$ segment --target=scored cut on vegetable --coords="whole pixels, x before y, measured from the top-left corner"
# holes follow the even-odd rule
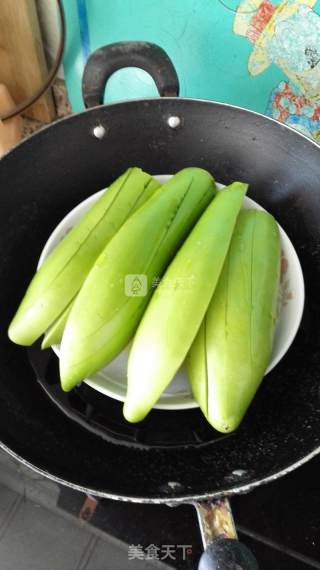
[[[74,298],[58,318],[49,328],[46,332],[43,339],[41,346],[42,350],[46,349],[54,345],[60,344],[67,321],[74,303]]]
[[[190,350],[187,360],[187,368],[194,397],[210,424],[220,432],[231,432],[238,427],[260,384],[270,361],[275,329],[280,270],[280,239],[278,225],[272,216],[265,211],[248,210],[240,213],[228,255],[218,285],[198,334]]]
[[[59,316],[78,292],[94,262],[106,245],[131,214],[139,208],[153,193],[160,186],[159,182],[139,168],[134,167],[129,169],[110,185],[98,200],[50,254],[34,276],[9,327],[8,334],[10,339],[17,344],[30,345],[42,335]]]
[[[107,246],[95,263],[78,295],[66,325],[62,341],[60,355],[60,366],[61,384],[64,390],[71,390],[77,383],[103,367],[115,357],[127,344],[132,337],[153,291],[153,279],[161,275],[183,241],[201,214],[213,198],[216,192],[214,180],[208,172],[199,168],[186,168],[175,175],[158,190],[123,226]]]
[[[228,187],[220,191],[215,199],[208,207],[171,263],[149,304],[135,336],[129,357],[127,394],[124,407],[124,417],[131,422],[141,421],[157,402],[161,394],[171,381],[183,362],[199,328],[219,278],[228,250],[236,222],[248,185],[239,182],[235,182]]]

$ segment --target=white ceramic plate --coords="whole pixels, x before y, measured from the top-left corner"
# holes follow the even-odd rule
[[[278,318],[275,334],[273,351],[270,363],[266,373],[272,370],[285,354],[293,341],[299,327],[302,316],[304,304],[304,281],[300,263],[295,250],[289,238],[279,224],[281,240],[282,257],[281,262],[281,280],[279,293]],[[129,345],[123,352],[106,367],[85,381],[90,386],[105,395],[124,402],[126,392],[126,386],[127,366],[129,350]],[[160,398],[155,408],[170,410],[186,409],[197,407],[196,403],[193,399],[185,370],[182,367]],[[91,196],[76,207],[63,219],[50,236],[41,254],[38,265],[38,269],[47,256],[57,245],[66,234],[80,219],[89,208],[96,201],[103,191]],[[243,209],[254,208],[264,210],[261,206],[246,196],[243,205]],[[162,184],[172,176],[166,175],[155,176]],[[59,345],[51,347],[59,357]]]

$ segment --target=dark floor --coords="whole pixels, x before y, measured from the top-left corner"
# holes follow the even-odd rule
[[[99,502],[39,477],[27,469],[19,466],[4,454],[0,454],[0,570],[9,570],[133,570],[147,568],[166,568],[165,564],[178,569],[195,569],[202,550],[195,509],[188,505],[175,508],[160,506],[126,504],[105,500]],[[275,482],[232,500],[232,505],[240,539],[250,547],[258,559],[260,570],[307,570],[313,568],[320,569],[320,458],[316,458],[295,472]]]

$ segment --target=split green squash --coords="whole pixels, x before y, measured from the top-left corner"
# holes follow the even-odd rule
[[[62,341],[60,356],[60,369],[61,383],[64,390],[71,390],[77,383],[103,367],[113,359],[127,344],[133,336],[153,292],[152,283],[165,269],[199,217],[214,197],[216,192],[214,180],[208,172],[199,168],[187,168],[180,171],[161,187],[154,194],[137,212],[131,216],[105,248],[91,270],[76,299],[67,322]]]
[[[121,176],[111,184],[94,205],[73,228],[50,254],[33,278],[19,307],[10,325],[8,333],[11,340],[17,344],[30,345],[38,339],[63,312],[78,292],[93,264],[105,246],[132,213],[140,207],[153,193],[160,184],[149,175],[136,167],[129,169]]]
[[[182,246],[166,272],[147,309],[135,336],[129,359],[128,370],[128,387],[123,416],[130,422],[140,421],[148,414],[183,362],[198,330],[218,281],[228,250],[236,222],[247,188],[246,184],[235,182],[220,192],[206,210]]]
[[[280,267],[280,242],[278,226],[273,217],[266,212],[252,209],[240,213],[223,271],[199,332],[188,355],[187,364],[193,395],[210,424],[220,432],[231,432],[238,427],[260,384],[270,361],[275,330]]]

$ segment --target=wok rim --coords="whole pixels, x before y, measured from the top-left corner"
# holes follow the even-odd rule
[[[40,468],[22,457],[0,441],[0,449],[7,453],[11,458],[45,478],[79,492],[97,497],[138,504],[163,504],[172,505],[191,504],[197,501],[211,500],[246,493],[262,485],[275,481],[305,464],[320,453],[320,445],[316,447],[310,452],[279,471],[274,472],[260,479],[229,487],[224,490],[200,494],[163,497],[159,496],[149,497],[122,495],[106,492],[98,489],[86,487],[62,478]],[[296,129],[262,113],[245,108],[240,106],[213,100],[182,97],[151,97],[133,99],[92,107],[76,113],[71,114],[43,127],[11,148],[9,152],[4,155],[0,161],[0,169],[2,160],[16,151],[22,145],[32,142],[33,138],[47,131],[56,125],[77,119],[92,112],[116,109],[134,104],[157,103],[165,101],[172,102],[183,102],[189,104],[204,104],[210,107],[234,110],[238,112],[255,116],[266,122],[270,122],[285,131],[290,131],[296,136],[320,151],[320,144]]]
[[[30,141],[40,133],[44,133],[50,129],[67,121],[72,120],[94,111],[110,109],[111,110],[120,106],[130,105],[132,103],[144,103],[170,101],[176,101],[198,103],[202,103],[217,107],[227,108],[246,113],[256,116],[264,120],[271,122],[279,127],[292,132],[310,143],[317,148],[320,149],[320,144],[300,131],[291,126],[277,120],[260,112],[254,111],[240,106],[208,99],[181,97],[150,97],[148,98],[139,98],[126,100],[113,103],[94,106],[58,119],[34,132],[26,138],[22,140],[12,147],[0,160],[0,162],[17,149],[24,144]]]
[[[133,497],[125,495],[118,495],[91,488],[84,487],[78,484],[71,482],[45,471],[29,462],[14,452],[8,447],[0,441],[0,448],[24,466],[52,481],[72,489],[95,497],[131,503],[142,504],[163,504],[175,506],[183,504],[192,504],[195,502],[205,501],[234,496],[232,495],[244,494],[260,486],[277,480],[305,464],[320,453],[320,446],[302,458],[282,470],[267,476],[267,477],[221,491],[218,491],[207,494],[184,495],[177,497],[154,497],[150,498],[142,497]]]

